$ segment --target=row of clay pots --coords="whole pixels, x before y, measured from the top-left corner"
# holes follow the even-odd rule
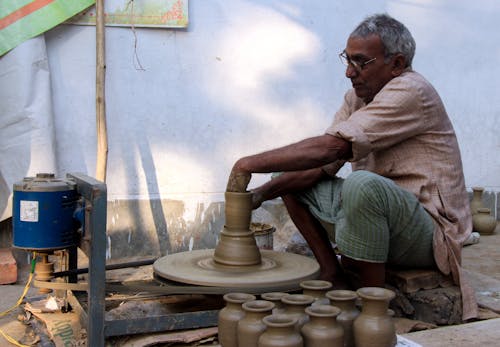
[[[473,229],[481,234],[492,234],[497,226],[497,222],[494,216],[491,215],[491,210],[483,205],[482,194],[483,196],[484,188],[482,187],[473,187],[472,190],[473,192],[472,199],[470,202],[470,208],[472,216]]]
[[[301,346],[310,347],[319,346],[342,347],[361,347],[368,346],[391,347],[396,344],[396,337],[393,319],[388,314],[388,306],[395,294],[391,291],[383,288],[368,287],[359,289],[357,292],[345,290],[333,290],[325,292],[323,297],[315,297],[306,294],[266,293],[261,295],[262,300],[257,300],[254,295],[242,293],[230,293],[225,295],[226,307],[219,312],[219,342],[224,347],[290,347]],[[362,300],[363,306],[361,313],[357,308],[355,303],[359,296]]]

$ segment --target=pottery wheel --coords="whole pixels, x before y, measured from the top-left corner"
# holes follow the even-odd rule
[[[261,250],[262,264],[247,266],[232,266],[217,264],[213,259],[213,249],[177,253],[160,258],[153,263],[153,270],[157,276],[170,280],[183,283],[205,286],[216,286],[232,288],[257,288],[263,292],[280,290],[284,291],[297,289],[300,282],[306,280],[317,279],[319,275],[319,264],[313,259],[298,254]]]

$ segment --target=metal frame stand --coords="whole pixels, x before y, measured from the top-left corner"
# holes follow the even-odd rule
[[[69,299],[74,309],[79,312],[83,325],[87,330],[87,345],[94,347],[105,346],[105,337],[142,333],[155,332],[204,327],[217,326],[218,310],[200,311],[196,312],[176,313],[160,316],[133,319],[115,320],[109,321],[105,320],[106,266],[105,262],[106,248],[107,195],[106,184],[86,175],[78,173],[67,174],[68,178],[73,179],[76,183],[78,192],[85,201],[85,224],[81,241],[79,247],[87,256],[89,260],[88,293],[88,308],[86,312],[79,303],[77,298],[70,292]],[[76,266],[77,251],[70,251],[70,264]],[[77,279],[70,277],[70,281]]]

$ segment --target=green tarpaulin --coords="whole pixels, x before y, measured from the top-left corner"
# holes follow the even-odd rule
[[[1,56],[21,43],[46,31],[52,28],[78,13],[84,10],[95,3],[95,0],[0,0],[0,54]]]

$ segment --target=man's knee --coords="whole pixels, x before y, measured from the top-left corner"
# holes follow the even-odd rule
[[[380,203],[380,198],[388,183],[386,178],[368,171],[359,170],[351,173],[345,180],[342,189],[342,203],[344,208],[358,207],[358,208],[366,204]]]

